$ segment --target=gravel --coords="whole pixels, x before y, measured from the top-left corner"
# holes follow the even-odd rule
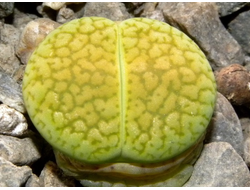
[[[250,18],[250,3],[207,3],[203,2],[197,3],[155,3],[132,3],[110,2],[100,3],[96,2],[78,3],[6,3],[0,2],[0,9],[0,139],[0,186],[25,186],[29,187],[40,186],[82,186],[79,182],[71,177],[65,176],[56,164],[51,146],[46,143],[36,130],[27,114],[22,100],[21,85],[24,69],[31,53],[45,36],[56,27],[73,19],[85,16],[102,16],[116,21],[136,17],[146,17],[166,22],[178,28],[193,39],[205,53],[215,73],[217,73],[222,69],[233,64],[237,64],[245,68],[244,72],[249,72],[250,64],[249,22]],[[244,103],[237,105],[231,104],[227,94],[218,93],[215,111],[208,130],[203,151],[194,166],[194,172],[185,186],[250,186],[250,175],[249,171],[250,163],[250,116],[249,106]],[[250,84],[242,79],[236,79],[239,84]],[[242,99],[240,94],[233,98]],[[28,40],[40,38],[40,41]],[[246,88],[248,94],[250,89]],[[27,36],[27,31],[30,30]]]

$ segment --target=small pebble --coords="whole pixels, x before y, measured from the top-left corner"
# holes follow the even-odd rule
[[[14,136],[22,136],[27,133],[28,127],[28,125],[24,116],[19,112],[12,108],[10,108],[6,105],[2,104],[0,104],[0,134],[2,134]]]
[[[216,74],[216,79],[218,91],[222,94],[234,105],[250,105],[250,72],[245,68],[241,65],[237,64],[233,64],[231,65],[223,68],[218,72]]]

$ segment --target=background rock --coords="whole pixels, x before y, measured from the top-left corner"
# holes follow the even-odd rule
[[[250,174],[248,169],[242,158],[238,155],[231,145],[225,142],[214,142],[204,146],[204,148],[199,159],[194,166],[194,171],[190,179],[185,185],[186,187],[190,187],[194,186],[199,187],[237,187],[248,186],[250,178]]]
[[[205,142],[227,142],[236,150],[238,154],[242,156],[243,154],[243,137],[241,125],[239,119],[234,110],[232,106],[224,96],[219,93],[217,93],[217,99],[214,113],[209,126],[207,136],[206,134]]]
[[[36,136],[34,136],[31,138],[28,137],[20,139],[15,137],[0,135],[0,157],[4,158],[14,164],[19,165],[30,165],[36,161],[41,157],[41,153],[42,146],[36,146],[39,145],[38,140]]]
[[[0,104],[0,134],[2,134],[14,136],[23,136],[26,132],[27,134],[28,126],[26,120],[22,114],[14,109],[10,108],[7,106],[3,104]]]
[[[13,74],[20,66],[20,62],[16,56],[15,53],[15,49],[18,43],[20,34],[20,30],[9,24],[5,24],[1,22],[0,23],[0,69],[9,74]]]
[[[243,158],[245,161],[248,167],[250,167],[250,119],[248,118],[244,118],[240,119],[240,120],[242,127],[244,140],[243,149]]]
[[[77,18],[73,10],[69,8],[65,7],[62,7],[59,11],[57,15],[56,19],[58,23],[65,23]]]
[[[250,34],[249,36],[250,31],[250,27],[249,23],[250,17],[250,9],[249,11],[243,12],[238,15],[233,21],[229,23],[229,31],[232,35],[238,42],[239,43],[246,54],[250,55]]]
[[[45,2],[40,6],[38,8],[38,12],[45,18],[49,18],[53,20],[55,20],[60,23],[64,23],[69,21],[73,19],[79,18],[83,16],[83,11],[82,7],[83,7],[85,3],[83,2]]]
[[[15,50],[13,46],[9,44],[6,44],[0,43],[0,69],[6,72],[6,73],[11,74],[15,72],[19,67],[20,62],[19,61],[15,55]]]
[[[20,167],[13,165],[12,163],[1,157],[0,158],[0,187],[19,187],[24,185],[29,177],[32,175],[32,170],[28,166],[24,166]]]
[[[201,2],[197,3],[159,3],[159,7],[161,7],[166,21],[172,25],[178,28],[188,35],[197,43],[206,55],[211,65],[214,70],[228,65],[234,63],[242,64],[244,59],[240,45],[237,42],[229,33],[222,24],[219,18],[218,12],[215,3],[210,3]]]
[[[41,187],[41,185],[39,179],[36,175],[32,174],[27,181],[25,185],[25,187]]]
[[[44,2],[42,5],[42,7],[48,7],[54,10],[58,10],[57,11],[63,8],[64,7],[68,6],[66,5],[77,4],[75,5],[83,4],[83,2]]]
[[[1,23],[0,26],[0,32],[1,30],[0,37],[0,41],[1,43],[6,44],[12,45],[12,46],[14,49],[15,50],[17,43],[18,45],[19,38],[21,31],[17,28],[12,25],[8,24]]]
[[[38,16],[33,14],[25,13],[16,8],[14,9],[13,18],[13,26],[18,29],[20,30],[20,33],[24,29],[27,23],[33,20],[38,18]]]
[[[93,3],[88,2],[85,6],[85,10],[84,15],[85,17],[94,16],[104,17],[110,19],[114,21],[121,21],[126,19],[131,18],[130,14],[127,12],[124,4],[119,2],[91,2]]]
[[[0,18],[2,17],[6,17],[13,13],[14,5],[14,3],[12,2],[0,2]]]
[[[21,112],[22,113],[24,113],[26,109],[25,109],[23,101],[22,96],[21,88],[14,79],[7,74],[3,72],[0,69],[0,102],[2,102],[10,107],[11,107]]]
[[[76,186],[76,181],[74,178],[66,176],[62,172],[54,162],[49,161],[45,166],[41,173],[40,177],[39,175],[40,184],[45,187],[61,187],[72,186],[70,187]]]
[[[239,10],[247,4],[246,2],[216,2],[216,4],[218,7],[218,11],[220,16],[226,16],[231,14]]]

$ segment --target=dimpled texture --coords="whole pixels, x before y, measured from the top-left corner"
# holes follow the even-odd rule
[[[183,33],[163,22],[144,18],[135,18],[116,23],[108,19],[96,17],[85,17],[65,24],[49,34],[32,55],[26,68],[23,83],[23,95],[26,107],[31,119],[41,134],[54,148],[75,159],[88,163],[123,162],[155,163],[167,160],[177,156],[194,145],[204,134],[213,112],[216,88],[213,74],[209,64],[204,55],[195,43]]]

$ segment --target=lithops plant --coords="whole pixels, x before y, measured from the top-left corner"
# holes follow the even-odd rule
[[[66,173],[80,179],[83,185],[98,186],[182,186],[191,174],[193,163],[201,151],[203,139],[214,109],[216,87],[213,73],[205,56],[195,43],[183,33],[163,22],[144,18],[134,18],[119,22],[114,22],[105,18],[95,17],[87,17],[75,20],[61,26],[49,34],[32,55],[26,68],[23,84],[23,96],[28,113],[34,124],[43,137],[53,146],[58,164]]]

